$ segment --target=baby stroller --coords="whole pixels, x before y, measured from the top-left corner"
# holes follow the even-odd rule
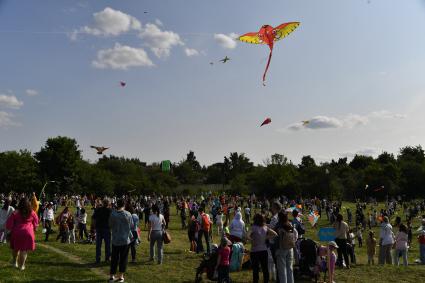
[[[297,241],[296,247],[298,256],[298,265],[295,266],[294,271],[294,276],[297,278],[308,277],[314,279],[316,283],[318,279],[317,258],[317,249],[318,249],[317,245],[313,240],[309,239],[301,239]]]
[[[200,264],[196,269],[195,283],[199,283],[202,282],[202,273],[206,273],[208,279],[212,281],[217,281],[217,280],[215,272],[215,267],[217,263],[218,252],[218,248],[217,245],[212,245],[212,249],[210,254],[204,254],[203,258]]]

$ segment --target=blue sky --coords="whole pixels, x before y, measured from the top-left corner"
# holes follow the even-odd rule
[[[425,137],[423,109],[425,105],[425,0],[326,0],[316,1],[307,0],[263,1],[254,0],[214,1],[184,0],[152,1],[46,1],[0,0],[0,151],[26,148],[37,152],[48,137],[64,135],[76,138],[86,159],[96,160],[96,154],[88,147],[92,144],[110,146],[109,154],[139,158],[149,162],[167,159],[179,162],[189,150],[193,150],[202,164],[217,162],[230,152],[244,152],[258,164],[273,153],[281,153],[298,163],[302,155],[310,154],[319,161],[361,153],[375,155],[384,150],[395,152],[402,146],[420,144]],[[240,34],[258,30],[264,23],[274,26],[291,21],[301,21],[300,27],[289,36],[276,44],[265,88],[260,82],[268,54],[268,47],[237,42],[235,47],[231,37],[223,41],[216,40],[217,34]],[[259,124],[267,117],[273,118],[270,125],[259,128]],[[217,61],[228,55],[231,59],[226,65]],[[306,127],[299,123],[303,120],[311,121]],[[128,84],[123,88],[119,86],[120,80]]]

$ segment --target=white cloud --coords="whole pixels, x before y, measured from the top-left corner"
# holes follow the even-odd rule
[[[196,49],[186,48],[185,47],[185,51],[184,49],[186,56],[190,57],[193,56],[198,56],[199,54],[199,53]]]
[[[92,65],[97,68],[106,69],[108,68],[113,69],[120,69],[125,70],[131,67],[137,67],[152,66],[154,65],[148,56],[145,50],[141,48],[134,48],[129,46],[121,45],[117,42],[114,47],[110,49],[104,49],[98,51],[96,60],[92,61]]]
[[[27,89],[25,92],[27,96],[37,96],[39,93],[37,90],[33,89]]]
[[[8,95],[0,94],[0,107],[10,108],[14,109],[18,109],[23,106],[23,102],[18,100],[15,95]]]
[[[361,126],[369,124],[371,120],[376,119],[401,119],[407,116],[400,114],[395,114],[385,110],[372,112],[366,115],[349,114],[344,117],[340,118],[325,116],[317,116],[307,119],[308,123],[303,124],[302,122],[292,124],[287,127],[287,130],[298,131],[304,129],[318,130],[323,129],[346,128],[350,129],[357,126]]]
[[[227,35],[226,34],[222,34],[218,33],[220,34],[214,34],[214,38],[218,44],[222,47],[226,49],[234,49],[237,45],[237,43],[235,39],[239,36],[238,35],[234,33],[231,33]]]
[[[156,25],[159,26],[163,26],[163,23],[158,19],[156,19],[155,22]]]
[[[122,12],[118,10],[115,10],[107,6],[103,11],[97,12],[93,14],[93,24],[89,26],[85,26],[69,34],[69,37],[73,40],[77,39],[77,35],[80,33],[84,33],[93,35],[98,36],[117,36],[124,33],[134,30],[138,31],[142,29],[142,26],[139,20],[132,16]]]
[[[180,37],[177,33],[170,31],[163,31],[156,25],[151,23],[147,23],[138,36],[144,40],[144,44],[149,47],[152,52],[159,58],[163,58],[168,57],[173,46],[184,45],[184,44]]]
[[[2,111],[0,111],[0,128],[6,128],[10,126],[17,126],[20,124],[15,122],[12,119],[13,115],[9,113]]]

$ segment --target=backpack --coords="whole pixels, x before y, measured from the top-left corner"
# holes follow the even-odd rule
[[[279,237],[279,248],[282,249],[288,249],[295,248],[295,243],[296,241],[294,232],[289,232],[281,228],[279,231],[278,235]]]
[[[207,231],[205,232],[209,232],[210,230],[210,224],[211,226],[208,215],[205,213],[204,213],[201,215],[202,219],[202,230]]]

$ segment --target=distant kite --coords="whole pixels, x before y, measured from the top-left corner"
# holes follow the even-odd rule
[[[103,154],[103,152],[107,150],[108,148],[109,150],[109,147],[105,147],[101,146],[103,147],[97,146],[90,146],[91,148],[96,149],[98,155],[99,153],[99,155]]]
[[[221,59],[220,62],[225,63],[230,60],[230,58],[226,56],[224,57],[226,58]]]
[[[271,118],[266,118],[262,123],[260,126],[261,128],[263,126],[271,123]]]
[[[120,81],[120,85],[121,87],[125,87],[126,86],[126,82],[122,81]]]
[[[311,122],[308,120],[304,120],[303,122],[302,120],[302,125],[305,126],[309,124]]]
[[[253,32],[247,33],[239,37],[238,40],[249,43],[254,44],[268,44],[270,51],[267,64],[263,76],[263,85],[265,85],[266,74],[268,70],[270,63],[272,55],[274,43],[275,42],[284,38],[294,31],[300,24],[299,22],[291,22],[287,23],[284,23],[274,28],[269,25],[263,25],[258,32]]]
[[[375,189],[374,192],[382,191],[384,188],[384,186],[382,186],[380,187]]]

